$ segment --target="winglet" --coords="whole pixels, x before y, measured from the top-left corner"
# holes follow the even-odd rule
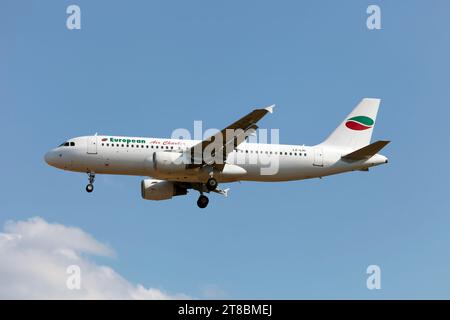
[[[268,111],[268,112],[272,114],[273,112],[273,110],[275,106],[275,104],[272,105],[265,108],[264,109]]]

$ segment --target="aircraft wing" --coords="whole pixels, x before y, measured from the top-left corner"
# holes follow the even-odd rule
[[[226,156],[230,153],[250,135],[252,135],[259,127],[255,124],[268,113],[273,113],[274,104],[268,107],[254,110],[248,114],[207,139],[195,145],[188,151],[191,159],[192,166],[214,165],[219,167],[223,167]]]

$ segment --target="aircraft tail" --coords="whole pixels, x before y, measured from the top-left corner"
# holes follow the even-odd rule
[[[374,128],[379,105],[381,100],[372,98],[364,98],[345,119],[321,145],[335,146],[348,147],[354,149],[354,150],[359,149],[370,144],[372,133]]]

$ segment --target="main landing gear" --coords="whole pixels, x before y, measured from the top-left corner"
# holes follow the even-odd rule
[[[209,191],[213,191],[217,188],[218,184],[217,180],[214,178],[209,178],[206,183],[206,187]]]
[[[94,185],[93,185],[95,178],[95,173],[93,173],[89,172],[88,175],[89,182],[87,186],[86,185],[86,190],[89,194],[90,193],[94,190]]]
[[[201,194],[198,199],[197,202],[198,207],[201,208],[206,208],[209,202],[209,201],[208,197],[202,194]]]
[[[197,204],[199,208],[206,208],[209,202],[209,201],[208,197],[203,194],[203,192],[214,192],[225,195],[226,197],[226,191],[221,190],[217,189],[218,185],[218,183],[216,179],[212,177],[210,177],[207,181],[207,182],[198,186],[197,189],[200,193],[200,195],[197,201]]]

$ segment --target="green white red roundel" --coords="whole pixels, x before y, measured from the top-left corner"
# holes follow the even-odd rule
[[[358,130],[356,131],[366,130],[372,128],[374,123],[374,120],[366,116],[356,116],[351,118],[347,119],[346,124],[345,122],[346,127],[352,130]]]

